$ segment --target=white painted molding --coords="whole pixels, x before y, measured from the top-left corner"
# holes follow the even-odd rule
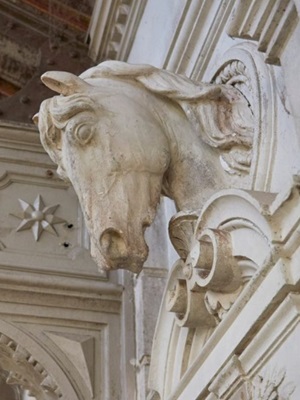
[[[108,1],[96,0],[88,34],[89,40],[90,56],[94,61],[99,62],[108,59],[126,60],[130,50],[132,42],[146,4],[148,0],[106,0]]]
[[[187,75],[193,79],[201,81],[214,52],[217,44],[224,32],[230,14],[236,0],[223,0],[222,2],[213,0],[193,0],[187,3],[186,9],[174,35],[174,39],[171,45],[163,67],[169,69],[178,73]]]
[[[227,32],[229,36],[256,41],[259,51],[265,53],[265,62],[271,64],[280,65],[280,56],[298,21],[298,15],[294,0],[283,0],[275,2],[272,0],[261,1],[251,0],[240,0],[236,2],[231,18],[231,22],[227,29]]]

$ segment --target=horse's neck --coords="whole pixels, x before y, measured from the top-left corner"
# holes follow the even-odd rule
[[[164,193],[175,201],[176,205],[179,210],[191,210],[201,208],[204,202],[215,192],[224,186],[224,181],[223,172],[220,166],[217,151],[205,143],[201,138],[201,133],[196,132],[186,117],[183,112],[165,103],[164,115],[166,119],[164,122],[170,145],[170,151],[171,159],[169,167],[165,175],[163,183],[163,189]]]

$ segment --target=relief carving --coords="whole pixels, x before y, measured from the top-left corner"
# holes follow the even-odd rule
[[[54,227],[55,224],[59,224],[66,223],[65,220],[54,215],[59,205],[49,206],[45,206],[44,202],[41,196],[39,194],[32,205],[21,199],[19,199],[19,203],[23,211],[17,214],[10,214],[17,218],[22,220],[16,230],[17,232],[31,229],[35,240],[38,241],[43,231],[47,231],[47,232],[57,236],[57,232]]]
[[[217,193],[204,205],[199,215],[181,212],[170,221],[169,232],[180,259],[174,266],[168,279],[155,334],[151,359],[150,388],[159,393],[163,399],[185,386],[184,375],[192,372],[195,359],[202,365],[201,354],[213,353],[214,345],[222,345],[222,338],[226,333],[227,329],[244,316],[243,312],[265,282],[266,277],[272,276],[275,264],[279,269],[283,259],[290,260],[299,249],[299,233],[300,192],[299,177],[295,175],[293,184],[284,188],[279,194],[232,189],[228,189]],[[258,377],[249,383],[246,400],[268,400],[275,399],[286,400],[290,399],[292,391],[283,391],[292,386],[285,384],[285,375],[281,372],[274,376],[265,375],[263,379]],[[232,369],[232,376],[227,383],[228,369],[216,380],[222,387],[222,393],[231,387],[230,383],[240,372],[238,367]],[[211,386],[212,399],[219,395],[219,388]],[[282,274],[290,276],[284,264]],[[191,347],[199,357],[192,355]],[[176,355],[176,367],[172,364]],[[276,287],[276,272],[273,283]],[[298,272],[298,261],[294,265]],[[179,376],[178,365],[182,371]],[[167,371],[163,377],[161,371]],[[172,380],[175,373],[177,378]]]
[[[35,119],[41,133],[41,141],[54,162],[58,163],[58,173],[71,181],[78,196],[91,238],[92,246],[91,252],[101,269],[125,268],[139,273],[148,254],[148,249],[144,239],[144,229],[152,223],[161,193],[175,200],[178,210],[198,210],[210,194],[229,185],[222,164],[222,154],[241,149],[251,150],[253,139],[253,115],[244,96],[230,84],[207,84],[194,82],[186,77],[145,65],[131,65],[110,60],[88,70],[78,77],[65,72],[49,72],[43,75],[42,80],[50,88],[61,94],[43,102],[39,114]],[[244,160],[239,163],[248,166],[250,162]]]
[[[296,386],[292,383],[286,380],[286,373],[284,369],[278,370],[267,371],[266,376],[257,375],[246,385],[247,389],[246,390],[247,394],[245,398],[242,393],[242,400],[289,400],[294,391]]]

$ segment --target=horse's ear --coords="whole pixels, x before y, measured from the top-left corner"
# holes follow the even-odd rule
[[[32,118],[32,120],[37,127],[38,125],[39,119],[39,115],[37,112]]]
[[[82,79],[71,73],[60,71],[48,71],[42,75],[41,80],[47,87],[56,92],[65,95],[69,95],[86,91],[89,87],[91,86]]]

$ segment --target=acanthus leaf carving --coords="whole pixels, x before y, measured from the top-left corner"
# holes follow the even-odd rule
[[[206,293],[205,298],[205,302],[207,309],[211,314],[215,316],[217,323],[221,321],[223,317],[230,309],[239,296],[243,288],[242,284],[241,286],[231,293],[214,292],[209,290]]]
[[[286,373],[285,369],[274,369],[272,370],[267,370],[266,374],[263,376],[259,374],[255,375],[246,385],[247,389],[247,398],[243,400],[272,400],[276,399],[281,400],[289,400],[295,389],[295,384],[286,380]]]

